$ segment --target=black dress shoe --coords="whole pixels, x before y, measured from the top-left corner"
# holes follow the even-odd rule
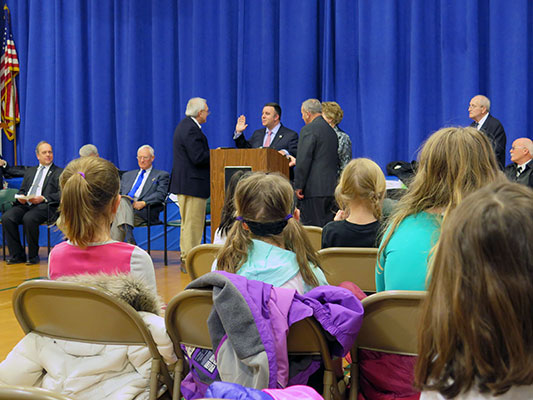
[[[39,256],[34,256],[36,257],[29,258],[27,262],[26,260],[26,265],[30,265],[39,264],[40,261]]]
[[[6,260],[6,264],[10,265],[23,263],[26,261],[25,258],[26,257],[11,257]]]

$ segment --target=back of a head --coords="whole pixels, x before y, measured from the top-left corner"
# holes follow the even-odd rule
[[[118,194],[120,182],[117,168],[110,161],[97,157],[83,157],[71,161],[64,170],[60,177],[61,196],[60,215],[57,224],[67,238],[77,246],[86,247],[92,240],[95,233],[101,229],[102,224],[109,226],[112,220],[112,208]]]
[[[342,121],[343,117],[343,111],[339,104],[335,102],[322,102],[322,112],[326,117],[328,119],[336,126],[337,125]]]
[[[424,388],[440,391],[444,395],[452,397],[474,385],[482,392],[489,392],[495,395],[505,392],[513,385],[533,385],[533,240],[533,191],[525,186],[507,182],[497,182],[483,188],[465,198],[444,222],[441,236],[433,261],[433,271],[419,336],[419,360],[416,373],[417,383]]]
[[[95,145],[91,144],[86,144],[79,149],[79,155],[80,157],[93,156],[99,156],[97,147]]]
[[[347,164],[342,173],[335,191],[335,198],[338,204],[341,209],[346,209],[350,202],[355,200],[367,202],[372,209],[374,216],[379,220],[381,216],[381,203],[384,198],[386,191],[386,182],[385,177],[380,167],[372,160],[365,158],[358,158],[352,160]]]
[[[221,215],[221,220],[219,228],[222,235],[226,236],[234,221],[234,215],[235,211],[234,202],[235,191],[238,183],[243,177],[249,174],[242,170],[237,170],[231,177],[225,191],[224,204],[222,208]]]
[[[314,99],[312,98],[307,100],[302,103],[302,108],[306,111],[312,114],[320,114],[322,111],[322,107],[321,103],[318,99]]]
[[[186,107],[185,115],[191,117],[196,117],[200,111],[201,111],[205,108],[206,104],[206,100],[202,98],[198,97],[194,97],[189,100]]]

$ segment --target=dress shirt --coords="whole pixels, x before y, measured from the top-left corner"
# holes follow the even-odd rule
[[[196,119],[195,117],[191,117],[191,119],[195,122],[197,126],[201,129],[201,125],[199,123]]]
[[[142,181],[139,187],[135,193],[134,195],[134,199],[137,200],[140,196],[144,187],[145,184],[152,169],[152,167],[148,168],[145,173]],[[142,171],[140,168],[138,172],[134,181],[134,185]]]
[[[45,179],[50,168],[51,164],[47,166],[40,164],[37,170],[32,184],[29,189],[27,194],[29,194],[31,191],[34,185],[37,185],[37,190],[36,188],[35,196],[41,196],[42,194],[42,190]],[[43,167],[43,172],[39,181],[40,182],[35,182],[39,174],[39,169]]]
[[[488,113],[478,122],[477,126],[477,128],[479,131],[487,119],[489,115],[489,113]]]
[[[281,126],[281,125],[279,122],[271,131],[269,147],[271,145],[275,138],[277,133],[279,130]],[[268,130],[268,128],[265,129],[265,134],[263,140],[263,147],[265,147],[268,136],[267,134]]]

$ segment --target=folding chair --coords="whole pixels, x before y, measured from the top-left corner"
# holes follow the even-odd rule
[[[151,252],[151,226],[162,225],[166,222],[159,220],[153,224],[149,217],[147,221],[134,226],[137,227],[147,227],[147,253],[150,254]],[[164,210],[166,202],[160,202],[162,203],[146,204],[147,210],[147,214],[150,218],[151,214],[151,209],[156,207],[160,208],[160,212]],[[165,244],[164,248],[166,249],[166,234],[165,236]],[[166,212],[164,214],[166,217]],[[164,233],[166,233],[166,229]]]
[[[321,265],[326,272],[326,278],[331,285],[337,286],[344,281],[349,281],[358,285],[361,290],[368,293],[376,293],[375,270],[377,258],[377,248],[349,248],[333,247],[331,248],[321,249],[318,253],[321,258]]]
[[[193,280],[207,273],[211,272],[211,268],[214,261],[218,253],[223,246],[219,244],[203,244],[196,246],[188,253],[187,260],[187,264],[189,268],[189,274],[192,280]]]
[[[364,319],[355,343],[351,350],[352,363],[351,367],[350,400],[357,400],[359,388],[359,369],[358,350],[363,349],[403,355],[417,356],[417,334],[421,312],[420,305],[426,295],[426,291],[386,291],[374,294],[362,300],[364,311]]]
[[[150,382],[150,400],[156,400],[160,380],[172,391],[173,381],[152,337],[140,315],[133,307],[95,287],[80,285],[75,283],[38,280],[24,282],[15,291],[13,295],[13,306],[16,317],[23,330],[26,334],[32,332],[45,336],[66,340],[90,343],[133,345],[146,345],[152,355]]]
[[[303,227],[307,234],[311,242],[313,249],[318,252],[321,248],[322,244],[321,242],[322,238],[322,229],[321,227],[305,225]]]
[[[48,391],[43,389],[31,387],[9,386],[0,386],[0,400],[70,400],[66,397],[57,393]]]
[[[212,308],[212,291],[208,290],[188,289],[178,294],[168,303],[165,314],[165,322],[168,333],[174,345],[174,349],[178,359],[175,368],[173,395],[173,400],[177,400],[181,398],[180,388],[181,382],[187,372],[186,365],[186,360],[180,345],[184,345],[199,348],[208,349],[212,349],[212,344],[207,324],[207,320]]]

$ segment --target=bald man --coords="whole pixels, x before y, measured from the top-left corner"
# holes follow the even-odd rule
[[[528,138],[518,138],[513,143],[510,152],[512,164],[507,165],[504,171],[506,175],[510,180],[533,188],[533,164],[531,161],[533,158],[533,141]]]
[[[471,99],[468,110],[469,112],[469,117],[474,121],[471,125],[486,135],[489,139],[495,152],[500,169],[504,169],[505,161],[506,135],[503,127],[499,120],[489,114],[490,110],[490,100],[485,96],[481,95],[477,95]]]

